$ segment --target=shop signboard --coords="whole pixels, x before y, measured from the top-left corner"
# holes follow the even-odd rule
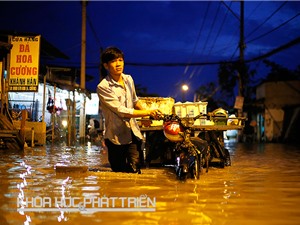
[[[10,54],[10,59],[9,82],[9,86],[8,90],[12,92],[38,92],[38,84],[39,66],[40,46],[40,42],[41,36],[40,35],[36,36],[9,36],[9,43],[13,45]]]
[[[236,96],[236,98],[234,106],[235,109],[243,109],[244,97],[240,96]]]

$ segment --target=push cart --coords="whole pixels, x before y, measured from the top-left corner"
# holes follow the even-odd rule
[[[160,157],[160,165],[172,165],[175,167],[178,178],[182,179],[186,179],[189,175],[193,178],[199,179],[201,171],[205,167],[207,172],[210,165],[218,165],[223,168],[231,165],[230,155],[228,150],[224,146],[223,132],[229,130],[241,130],[244,126],[246,118],[242,117],[236,118],[229,118],[222,116],[210,113],[206,114],[201,114],[195,117],[190,117],[180,118],[174,114],[163,116],[163,125],[159,126],[141,126],[141,130],[146,138],[143,149],[143,153],[146,165],[150,166],[152,161]],[[143,124],[149,124],[149,122],[143,121]],[[200,123],[196,123],[197,119]],[[208,123],[203,123],[204,120]]]

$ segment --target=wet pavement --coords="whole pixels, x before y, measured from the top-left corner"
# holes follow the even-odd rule
[[[275,143],[257,144],[227,143],[231,156],[232,166],[223,168],[210,168],[208,173],[202,174],[200,180],[188,180],[184,182],[176,179],[173,168],[157,167],[143,168],[142,174],[110,173],[106,152],[96,146],[71,148],[67,147],[48,147],[28,148],[22,153],[11,150],[0,150],[0,225],[8,224],[19,225],[24,224],[37,225],[70,224],[74,225],[85,224],[141,225],[156,224],[166,225],[199,224],[232,225],[280,225],[299,224],[300,218],[300,151],[299,147]],[[54,166],[71,166],[75,168],[74,172],[57,172]],[[76,169],[88,166],[88,171]]]

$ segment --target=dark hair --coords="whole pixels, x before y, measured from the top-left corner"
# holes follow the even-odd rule
[[[101,59],[102,63],[107,63],[112,60],[119,58],[123,58],[124,60],[124,54],[121,50],[116,47],[110,47],[106,48],[103,52],[101,56]]]

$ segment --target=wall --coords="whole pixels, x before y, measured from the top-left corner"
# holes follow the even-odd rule
[[[278,82],[268,82],[264,83],[257,87],[256,92],[256,99],[263,102],[264,112],[264,131],[266,141],[272,141],[277,140],[282,137],[285,112],[284,111],[284,107],[291,106],[296,106],[300,104],[300,81],[282,81]]]

